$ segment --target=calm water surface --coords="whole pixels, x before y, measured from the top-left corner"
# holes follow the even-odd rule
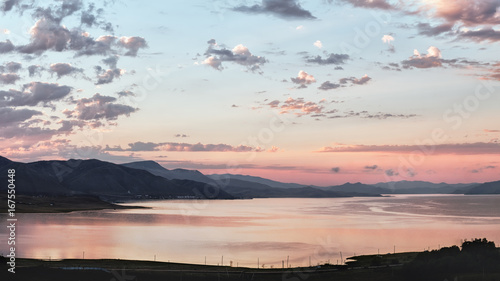
[[[224,265],[232,261],[234,265],[255,267],[259,258],[261,264],[278,266],[288,257],[292,266],[309,264],[309,256],[313,264],[327,262],[336,263],[342,251],[343,258],[357,254],[387,253],[395,251],[419,251],[457,244],[463,239],[485,237],[500,244],[500,196],[428,195],[398,195],[393,197],[371,198],[286,199],[225,200],[221,201],[187,201],[179,200],[139,202],[124,204],[147,206],[153,209],[112,210],[77,212],[66,214],[18,214],[17,256],[39,258],[81,258],[85,251],[85,258],[111,258],[153,260],[156,254],[156,260],[204,264],[219,264],[224,258]],[[0,252],[7,254],[6,227],[1,227]],[[7,217],[3,213],[0,217],[5,223]]]

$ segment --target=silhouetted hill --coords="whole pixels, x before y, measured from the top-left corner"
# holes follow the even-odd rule
[[[205,183],[185,180],[186,181],[169,180],[163,177],[154,175],[145,170],[135,169],[111,163],[93,159],[89,160],[47,161],[41,161],[30,163],[10,162],[0,159],[0,174],[7,175],[7,169],[16,169],[16,193],[28,195],[80,195],[85,194],[96,195],[106,198],[117,198],[121,197],[136,198],[150,197],[159,198],[165,198],[190,197],[203,198]],[[221,189],[214,198],[234,198]],[[1,185],[0,190],[5,190],[8,185]]]
[[[4,157],[0,156],[0,167],[1,167],[12,162],[12,161]]]
[[[392,194],[453,194],[457,193],[457,190],[466,190],[475,184],[455,184],[439,183],[435,183],[424,181],[399,181],[397,182],[391,182],[372,184],[375,186],[390,190]]]
[[[358,182],[359,183],[346,183],[342,185],[326,187],[325,190],[337,192],[342,192],[361,193],[374,195],[383,194],[388,194],[392,193],[392,191],[388,189],[379,187],[376,186],[363,184]]]
[[[168,178],[168,177],[177,179],[182,178],[195,178],[208,184],[214,185],[232,195],[239,198],[317,198],[340,197],[367,196],[373,196],[373,193],[364,193],[351,190],[341,191],[336,192],[327,190],[322,190],[315,187],[308,186],[308,187],[296,184],[288,184],[257,177],[236,175],[227,174],[204,176],[201,172],[194,170],[186,170],[182,169],[168,170],[157,163],[152,161],[143,161],[124,164],[122,166],[132,167],[145,170],[157,175]],[[267,182],[281,187],[273,187],[261,182]],[[289,188],[284,188],[287,186],[293,186]]]
[[[229,193],[242,198],[328,198],[343,197],[366,196],[370,196],[366,194],[362,194],[343,192],[337,192],[321,190],[316,188],[311,187],[293,188],[279,188],[271,187],[263,185],[255,185],[246,187],[229,185],[223,189]]]
[[[471,195],[476,194],[500,194],[500,181],[496,181],[492,182],[489,182],[481,184],[478,185],[467,191],[465,194]]]
[[[171,180],[174,179],[184,179],[196,181],[206,183],[213,183],[212,179],[204,175],[200,172],[196,170],[179,169],[169,170],[165,168],[156,162],[154,161],[141,161],[137,162],[133,162],[120,165],[131,168],[145,170],[155,175],[164,177]]]
[[[206,176],[215,179],[224,178],[228,178],[232,180],[241,180],[249,182],[253,182],[266,185],[271,187],[282,188],[299,188],[307,186],[307,185],[298,184],[294,183],[285,183],[268,179],[260,177],[246,175],[232,174],[211,174],[213,175],[208,175]]]

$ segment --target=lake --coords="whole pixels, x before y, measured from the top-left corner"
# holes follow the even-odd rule
[[[46,259],[77,258],[110,258],[150,260],[192,263],[217,265],[221,263],[252,267],[259,265],[279,267],[288,259],[289,266],[296,266],[330,262],[335,264],[352,255],[412,251],[419,251],[460,244],[462,239],[486,237],[500,245],[500,195],[475,196],[455,195],[398,195],[389,197],[366,198],[286,199],[224,200],[172,200],[137,202],[123,204],[145,206],[153,209],[108,210],[76,212],[64,214],[17,214],[17,256]],[[2,226],[0,233],[0,253],[7,254],[7,228]],[[3,213],[0,217],[6,224],[7,216]]]

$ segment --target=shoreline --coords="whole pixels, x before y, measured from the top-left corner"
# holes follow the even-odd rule
[[[148,209],[147,207],[137,206],[124,206],[102,200],[94,196],[85,195],[79,196],[57,196],[53,197],[47,196],[38,196],[16,195],[15,201],[16,213],[66,213],[80,211],[87,211],[127,209]],[[7,213],[7,195],[1,195],[0,199],[1,204],[0,213]]]
[[[90,195],[56,196],[51,196],[39,195],[35,196],[25,195],[16,195],[15,204],[17,213],[67,213],[79,211],[117,210],[122,209],[149,209],[151,207],[122,205],[123,204],[130,204],[147,202],[163,200],[186,200],[190,201],[203,200],[242,200],[265,199],[275,199],[282,198],[299,199],[303,197],[269,197],[245,198],[223,199],[200,199],[166,198],[116,198],[112,201],[102,200],[96,196]],[[433,196],[440,195],[451,195],[455,196],[459,195],[466,196],[463,194],[382,194],[378,196],[342,197],[322,197],[317,199],[352,198],[390,198],[399,195]],[[7,193],[0,195],[0,213],[7,213]],[[309,199],[308,196],[303,198]]]

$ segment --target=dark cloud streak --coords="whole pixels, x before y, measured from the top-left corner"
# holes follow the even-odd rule
[[[234,11],[246,13],[251,14],[269,14],[277,16],[286,19],[317,19],[310,12],[302,8],[301,5],[294,0],[262,0],[262,4],[260,5],[257,4],[252,6],[240,6],[233,8]]]

